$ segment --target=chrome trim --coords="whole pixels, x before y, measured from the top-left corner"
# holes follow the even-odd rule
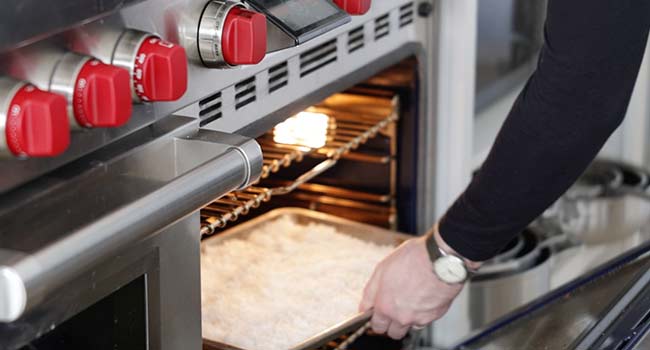
[[[153,34],[135,30],[126,30],[120,38],[116,46],[110,61],[109,63],[115,66],[128,70],[131,81],[131,93],[133,101],[140,104],[142,102],[140,98],[136,93],[133,77],[136,57],[139,49],[143,42],[149,37],[158,37]]]
[[[67,110],[71,128],[74,129],[80,129],[88,127],[86,126],[80,125],[74,115],[73,103],[74,93],[76,86],[78,76],[85,63],[91,60],[92,58],[69,52],[64,55],[55,69],[50,80],[48,88],[49,91],[63,95],[66,99],[67,103]]]
[[[247,8],[243,3],[227,0],[212,0],[206,6],[201,16],[198,33],[198,45],[199,55],[204,65],[209,68],[232,67],[224,59],[221,46],[223,29],[227,15],[233,8],[238,7]]]
[[[25,287],[19,275],[14,269],[7,267],[0,267],[0,285],[4,286],[3,291],[3,295],[0,299],[0,322],[9,322],[16,319],[24,312],[27,298]]]
[[[0,158],[13,158],[16,156],[9,151],[6,139],[5,132],[7,113],[9,111],[11,102],[16,93],[27,83],[18,81],[5,77],[0,77]]]

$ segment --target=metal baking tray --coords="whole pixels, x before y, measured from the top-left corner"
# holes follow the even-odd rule
[[[396,247],[413,236],[408,235],[345,219],[322,213],[300,208],[283,208],[274,210],[254,219],[238,225],[211,238],[204,240],[202,244],[211,245],[217,245],[229,239],[245,239],[255,229],[266,223],[285,216],[291,217],[299,224],[319,223],[335,227],[339,232],[362,240],[376,243],[382,245],[392,245]],[[371,316],[371,311],[357,315],[317,334],[288,350],[312,350],[324,345],[330,341],[357,329],[367,322]],[[247,350],[209,339],[204,339],[203,350]]]

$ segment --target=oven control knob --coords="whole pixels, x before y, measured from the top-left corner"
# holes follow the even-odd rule
[[[72,98],[72,103],[74,118],[81,127],[102,127],[106,128],[123,126],[129,119],[132,111],[130,88],[130,78],[128,72],[124,69],[102,63],[95,59],[91,59],[84,63],[77,77]]]
[[[222,34],[222,47],[224,59],[230,65],[258,64],[264,57],[266,52],[267,35],[266,18],[262,14],[237,7],[228,12]]]
[[[201,59],[206,66],[213,67],[233,66],[258,63],[264,58],[267,48],[267,28],[266,17],[262,14],[246,9],[240,2],[217,0],[210,1],[204,11],[199,26],[199,52]]]
[[[188,77],[188,63],[185,48],[166,41],[155,35],[135,30],[127,30],[121,36],[115,47],[110,63],[114,65],[128,70],[131,76],[132,96],[135,102],[175,101],[181,98],[187,89]]]
[[[172,101],[180,99],[187,89],[188,75],[188,63],[186,54],[184,48],[180,46],[172,44],[154,36],[149,36],[142,44],[137,53],[134,64],[133,79],[133,84],[135,93],[142,101]]]
[[[371,4],[371,0],[334,0],[335,4],[345,11],[351,15],[362,15],[369,11]]]
[[[0,112],[0,126],[3,130],[4,137],[0,140],[0,154],[7,156],[12,156],[24,158],[31,157],[52,157],[61,154],[68,146],[70,142],[69,127],[67,113],[67,104],[65,98],[60,95],[40,90],[32,85],[3,78],[0,82],[0,89],[13,85],[9,96],[0,96],[0,104],[3,108]]]

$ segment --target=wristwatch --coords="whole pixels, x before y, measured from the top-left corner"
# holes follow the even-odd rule
[[[446,252],[438,246],[433,231],[426,236],[426,245],[429,256],[433,266],[433,272],[442,282],[452,285],[463,284],[475,271],[469,268],[463,258],[455,254]]]

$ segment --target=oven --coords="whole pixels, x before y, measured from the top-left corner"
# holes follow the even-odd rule
[[[396,230],[412,235],[426,232],[463,182],[468,117],[474,111],[461,88],[467,62],[450,62],[457,55],[475,64],[464,43],[444,31],[451,23],[461,32],[464,17],[444,16],[472,8],[461,2],[338,0],[283,1],[181,0],[82,1],[78,0],[8,0],[0,16],[0,331],[0,349],[214,349],[202,330],[202,251],[220,237],[281,212],[306,212],[313,216],[324,215],[375,230]],[[369,333],[362,319],[313,346],[319,350],[405,350],[425,346],[451,348],[492,321],[549,290],[550,263],[561,249],[571,257],[581,246],[562,247],[562,236],[532,226],[467,287],[447,316],[423,332],[397,342]],[[512,54],[517,64],[529,55]],[[560,202],[567,209],[576,203]]]
[[[201,247],[224,231],[281,207],[299,207],[410,234],[422,233],[433,223],[435,184],[436,87],[438,15],[433,3],[408,1],[356,1],[234,1],[210,0],[80,1],[58,0],[49,2],[25,1],[13,3],[0,16],[1,103],[3,127],[8,135],[42,135],[52,143],[35,149],[18,147],[34,140],[1,139],[0,228],[0,349],[198,349],[202,347],[200,259]],[[399,343],[351,329],[333,338],[322,349],[407,349],[415,347],[415,336]],[[18,118],[33,117],[32,109],[45,112],[49,119],[17,126]],[[13,133],[20,126],[30,132]]]

